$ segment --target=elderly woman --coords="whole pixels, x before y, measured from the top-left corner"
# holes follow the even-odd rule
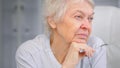
[[[28,41],[22,44],[18,49],[16,54],[16,58],[17,68],[106,68],[106,49],[102,40],[96,37],[94,37],[90,36],[91,31],[92,21],[94,13],[94,6],[92,1],[90,0],[45,0],[45,12],[45,17],[47,25],[49,31],[49,35],[44,34],[42,35],[37,36],[35,39],[31,40]]]

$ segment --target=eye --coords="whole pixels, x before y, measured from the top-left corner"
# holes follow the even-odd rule
[[[79,15],[77,15],[76,14],[75,19],[79,20],[83,19],[83,16]]]
[[[90,17],[88,18],[89,22],[92,22],[93,18],[94,17]]]

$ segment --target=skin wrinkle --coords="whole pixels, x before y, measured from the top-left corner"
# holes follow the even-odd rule
[[[49,1],[46,0],[46,5],[47,7],[45,13],[46,13],[48,13],[44,15],[47,16],[51,16],[52,15],[54,20],[57,22],[58,20],[59,22],[61,18],[62,20],[63,15],[65,14],[66,10],[69,6],[70,2],[72,3],[76,3],[85,1],[86,2],[93,8],[94,8],[94,2],[91,0],[47,0]],[[48,34],[52,32],[52,31],[49,25],[46,25],[46,28],[45,33]],[[51,2],[53,3],[48,3]],[[52,7],[50,6],[53,5]],[[45,24],[47,24],[46,22]],[[48,4],[48,5],[47,6],[47,4]],[[47,11],[48,12],[46,12],[46,11]],[[53,17],[53,15],[54,15],[54,16]]]
[[[52,22],[50,21],[48,21],[50,26],[51,26],[52,30],[52,33],[50,37],[51,39],[50,38],[51,43],[49,44],[51,44],[51,48],[55,56],[59,62],[60,63],[62,64],[65,59],[66,55],[68,52],[70,48],[70,44],[74,41],[74,42],[83,43],[87,43],[88,38],[91,32],[91,26],[92,22],[91,24],[92,21],[87,18],[91,17],[93,16],[90,16],[94,14],[93,9],[90,4],[87,3],[89,2],[83,1],[83,2],[73,3],[69,2],[69,3],[68,7],[69,6],[66,11],[65,14],[64,14],[62,19],[58,22],[57,22],[53,20]],[[82,16],[82,18],[77,17],[77,15],[80,16],[78,15]],[[90,56],[90,52],[88,55]],[[67,57],[69,58],[73,57],[71,56],[72,57]],[[87,49],[90,50],[90,49],[91,48]]]

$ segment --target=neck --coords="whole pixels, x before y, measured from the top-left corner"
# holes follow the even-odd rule
[[[69,48],[69,46],[64,40],[57,32],[53,32],[53,34],[51,34],[50,39],[51,48],[54,54],[54,55],[60,64],[62,64],[65,58]]]

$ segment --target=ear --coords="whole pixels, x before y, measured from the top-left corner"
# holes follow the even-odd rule
[[[56,28],[56,24],[54,20],[52,19],[54,18],[48,17],[47,16],[47,21],[51,28],[55,29]]]

